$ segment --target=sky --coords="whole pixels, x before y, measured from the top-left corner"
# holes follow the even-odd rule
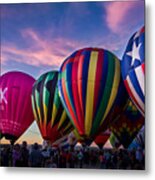
[[[0,53],[1,67],[1,74],[11,71],[17,70],[25,72],[31,75],[36,79],[45,72],[57,69],[60,67],[62,62],[73,52],[78,49],[86,47],[98,47],[106,49],[112,52],[121,60],[122,57],[129,39],[133,33],[141,28],[144,24],[144,0],[139,0],[135,1],[122,1],[88,2],[77,2],[55,3],[11,4],[0,4],[0,21],[1,39],[0,37],[1,45]],[[29,129],[21,136],[18,142],[21,142],[24,138],[29,142],[33,142],[34,140],[40,143],[42,139],[37,126],[34,122]]]

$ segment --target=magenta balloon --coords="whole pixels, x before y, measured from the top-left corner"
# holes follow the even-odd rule
[[[34,118],[32,110],[31,101],[31,95],[33,83],[35,82],[35,79],[29,75],[22,72],[8,72],[0,77],[0,131],[6,139],[15,140],[21,136],[24,132],[30,125],[33,122]]]

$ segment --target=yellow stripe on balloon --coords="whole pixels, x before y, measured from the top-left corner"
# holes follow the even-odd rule
[[[109,112],[113,104],[117,94],[118,90],[118,88],[120,80],[120,63],[118,59],[115,59],[115,71],[113,84],[110,97],[109,100],[105,113],[100,124],[102,124],[104,120]]]
[[[46,95],[46,87],[44,87],[43,90],[42,94],[43,92],[43,108],[44,118],[43,122],[44,128],[46,128],[47,120],[47,108],[45,102],[44,104],[46,97],[47,93]],[[45,82],[46,84],[46,81]]]
[[[36,121],[40,121],[39,120],[37,116],[37,114],[35,108],[34,102],[34,98],[35,97],[31,96],[32,101],[32,105],[34,117]]]
[[[57,105],[53,104],[52,115],[51,126],[53,126],[55,118],[56,118],[57,112],[58,111],[56,106]]]
[[[46,105],[43,103],[43,107],[44,115],[44,126],[46,129],[47,117],[47,110],[48,110]]]
[[[40,108],[38,106],[37,109],[39,115],[39,119],[40,127],[42,126],[41,121],[41,117]]]
[[[87,136],[89,135],[91,130],[92,124],[93,112],[94,96],[94,89],[95,83],[94,83],[95,81],[96,69],[98,57],[98,52],[94,51],[91,54],[89,65],[88,76],[87,85],[86,102],[86,108],[85,112],[86,110],[85,119],[85,131]]]
[[[59,122],[58,129],[60,128],[66,119],[67,118],[67,114],[66,114],[65,110],[64,110],[61,117]]]

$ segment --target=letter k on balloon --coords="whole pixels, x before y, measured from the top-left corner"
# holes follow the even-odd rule
[[[5,104],[7,104],[7,101],[6,96],[5,96],[8,89],[7,86],[3,91],[0,87],[0,103],[2,103],[4,101]]]

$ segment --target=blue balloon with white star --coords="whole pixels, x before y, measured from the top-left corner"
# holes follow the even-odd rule
[[[143,116],[144,116],[145,106],[144,108],[145,102],[145,81],[144,83],[145,75],[145,27],[142,27],[141,29],[133,34],[128,43],[121,62],[121,69],[123,78],[125,85],[126,88],[132,100]]]

